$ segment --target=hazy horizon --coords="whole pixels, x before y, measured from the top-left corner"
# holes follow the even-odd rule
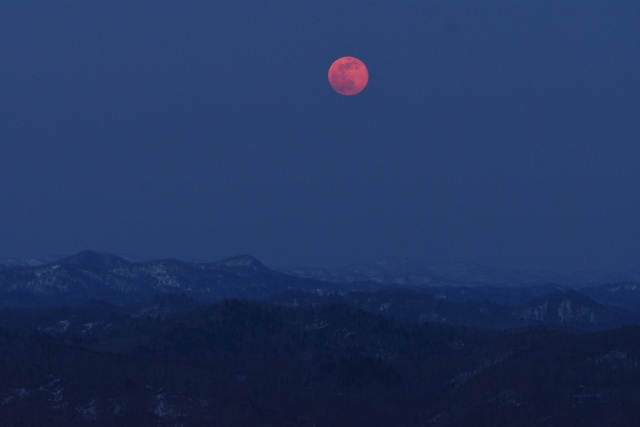
[[[132,262],[147,262],[167,260],[176,260],[191,263],[211,263],[244,256],[250,256],[262,263],[269,268],[279,270],[290,270],[301,269],[338,271],[368,265],[372,266],[387,261],[408,261],[417,265],[431,267],[451,267],[455,266],[464,267],[476,267],[499,271],[529,274],[551,274],[564,275],[593,273],[600,274],[627,274],[640,275],[640,269],[619,270],[591,268],[587,269],[565,270],[537,269],[521,269],[489,264],[483,264],[467,261],[433,262],[423,258],[413,256],[409,257],[395,256],[380,257],[333,265],[320,265],[293,263],[283,264],[272,264],[250,253],[244,253],[232,254],[214,259],[200,258],[184,258],[171,256],[159,257],[140,256],[135,254],[120,253],[90,249],[85,249],[77,252],[65,254],[49,254],[41,256],[25,257],[8,257],[0,258],[0,263],[13,261],[20,262],[32,261],[45,264],[54,263],[65,258],[70,258],[85,252],[92,252],[121,257]]]

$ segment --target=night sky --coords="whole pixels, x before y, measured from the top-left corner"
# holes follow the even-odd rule
[[[640,270],[640,1],[327,1],[52,1],[0,1],[0,258],[25,258],[70,254],[87,249],[152,258],[214,260],[248,252],[269,265],[337,266],[389,256],[410,256],[433,262],[466,261],[506,268],[558,270]],[[363,59],[371,73],[368,87],[356,96],[340,96],[328,85],[327,72],[333,60],[346,55]]]

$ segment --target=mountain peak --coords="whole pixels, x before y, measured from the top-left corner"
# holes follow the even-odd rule
[[[261,262],[252,256],[247,254],[243,254],[223,259],[215,263],[217,266],[230,267],[243,267],[252,269],[257,270],[267,269],[267,267]]]

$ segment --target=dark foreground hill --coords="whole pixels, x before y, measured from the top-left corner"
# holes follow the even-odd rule
[[[444,324],[400,322],[343,305],[327,304],[293,307],[234,300],[200,306],[184,297],[176,301],[158,301],[155,310],[131,308],[102,303],[62,308],[0,310],[0,426],[17,426],[375,426],[628,426],[640,418],[640,327],[630,327],[594,333],[577,333],[543,327],[499,332],[452,326]]]

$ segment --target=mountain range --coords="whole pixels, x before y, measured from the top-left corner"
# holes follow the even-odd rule
[[[290,307],[264,302],[227,300],[213,304],[193,304],[186,297],[165,296],[155,303],[166,310],[147,311],[97,301],[76,306],[0,309],[0,425],[7,426],[211,426],[405,426],[472,427],[507,426],[633,426],[640,416],[640,326],[588,333],[549,327],[521,328],[502,331],[456,326],[435,322],[404,322],[341,304]]]
[[[572,286],[560,283],[531,283],[530,276],[464,265],[458,270],[453,266],[434,268],[409,260],[393,259],[336,271],[331,270],[271,269],[249,255],[236,256],[213,262],[200,263],[171,260],[136,261],[112,254],[84,251],[75,255],[44,263],[11,261],[0,264],[0,307],[22,307],[85,303],[96,299],[123,305],[141,303],[162,295],[183,295],[199,303],[211,303],[231,298],[262,300],[289,306],[340,303],[405,321],[438,322],[488,327],[501,329],[531,325],[555,325],[587,330],[603,329],[640,322],[640,282],[626,281],[587,286]]]
[[[268,267],[248,254],[205,263],[170,260],[139,260],[86,250],[78,254],[44,262],[6,262],[0,264],[0,425],[97,426],[129,425],[188,426],[387,426],[391,425],[452,427],[509,425],[530,426],[628,426],[640,418],[640,283],[631,281],[575,286],[559,283],[528,283],[493,274],[463,276],[451,270],[420,283],[410,262],[380,263],[368,270],[360,266],[342,279]]]
[[[415,258],[389,257],[366,263],[354,264],[338,268],[288,267],[279,270],[289,274],[333,282],[345,282],[372,281],[383,284],[394,284],[404,286],[418,286],[432,284],[478,285],[525,286],[540,285],[550,283],[576,287],[597,285],[607,283],[632,282],[640,282],[640,271],[617,272],[613,271],[579,271],[564,273],[545,271],[520,271],[511,269],[490,267],[471,263],[429,263]]]

